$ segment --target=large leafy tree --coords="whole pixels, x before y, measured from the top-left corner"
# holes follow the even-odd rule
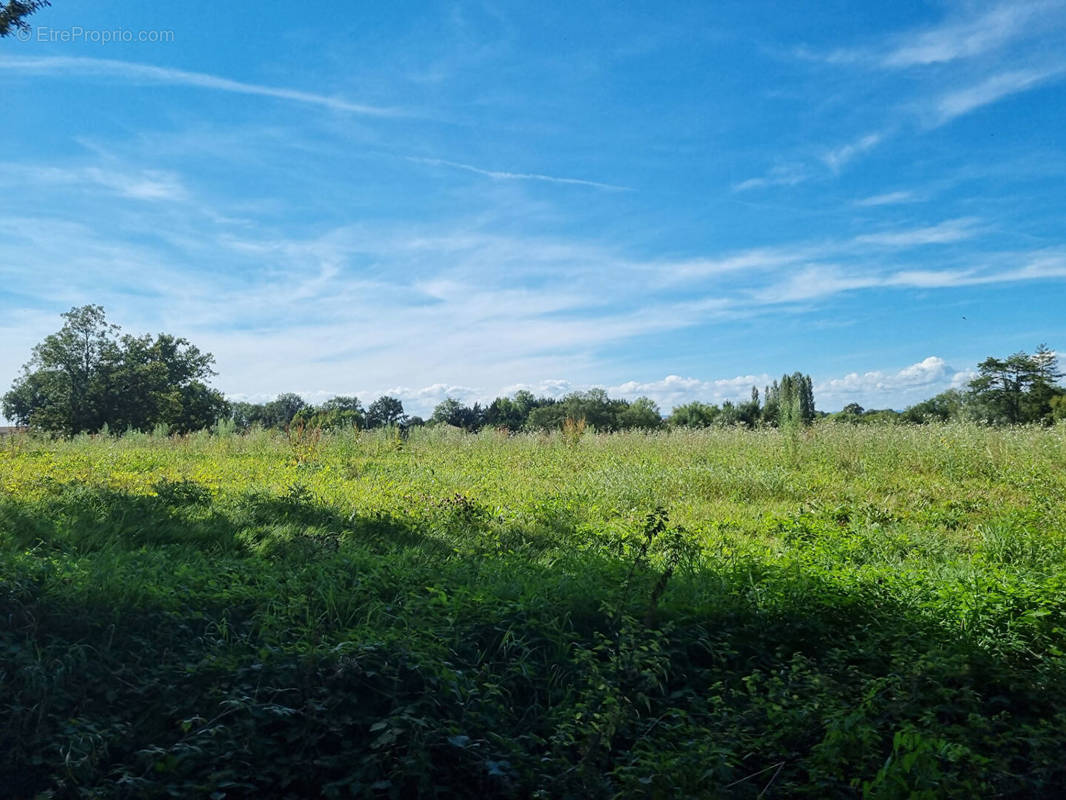
[[[658,405],[648,397],[639,397],[627,405],[618,415],[618,426],[623,429],[657,429],[663,425],[663,417]]]
[[[211,368],[214,359],[184,339],[160,333],[154,340],[151,336],[134,337],[129,335],[122,337],[116,360],[107,377],[110,398],[107,422],[111,428],[121,430],[130,429],[145,430],[161,423],[176,431],[189,431],[208,427],[226,411],[226,405],[219,394],[207,386],[205,381],[214,374]]]
[[[989,357],[978,365],[978,376],[969,383],[973,403],[978,415],[988,422],[1002,424],[1017,424],[1049,421],[1053,416],[1052,400],[1063,393],[1057,382],[1064,374],[1058,369],[1056,355],[1044,345],[1040,345],[1033,356],[1019,351],[1004,359]]]
[[[485,411],[485,424],[493,427],[506,429],[512,431],[518,431],[528,426],[531,413],[536,409],[554,403],[554,399],[544,398],[537,398],[527,390],[519,390],[511,397],[498,397],[491,403]]]
[[[349,412],[360,415],[365,413],[362,405],[358,397],[352,396],[336,396],[324,402],[320,407],[319,411],[332,412]]]
[[[945,422],[960,418],[967,403],[967,397],[959,389],[951,389],[909,407],[900,415],[903,421],[911,423],[920,423],[932,421]]]
[[[475,431],[481,428],[485,420],[485,412],[477,402],[471,407],[465,406],[453,398],[447,398],[437,405],[429,423],[436,425],[449,425],[461,428],[468,431]]]
[[[597,432],[608,432],[632,428],[656,428],[662,425],[662,416],[656,404],[648,398],[639,398],[631,403],[625,400],[610,398],[604,389],[594,388],[583,392],[573,392],[558,400],[547,398],[538,399],[527,417],[526,428],[533,430],[552,430],[561,429],[567,420],[582,420]],[[530,398],[521,398],[524,403]],[[515,401],[520,399],[516,394]]]
[[[368,427],[385,427],[393,425],[402,425],[407,419],[401,400],[388,396],[383,396],[374,401],[367,410],[366,417]]]
[[[106,421],[107,411],[104,401],[109,374],[118,358],[117,327],[108,323],[103,307],[87,305],[62,314],[65,322],[59,331],[48,336],[34,348],[31,359],[23,368],[23,373],[3,399],[4,415],[21,423],[68,435],[87,430],[97,431]]]
[[[300,395],[293,393],[281,393],[274,400],[265,404],[262,411],[262,417],[258,420],[265,427],[286,428],[300,412],[307,408],[308,404]]]
[[[295,419],[305,418],[309,426],[332,430],[347,428],[354,428],[358,429],[366,427],[366,413],[357,397],[353,396],[335,396],[316,408],[310,406],[301,411]]]
[[[103,307],[88,304],[63,314],[64,326],[35,347],[32,356],[2,401],[5,416],[40,429],[64,435],[98,431],[106,425],[113,430],[148,430],[162,424],[174,431],[183,432],[207,427],[229,410],[223,396],[205,383],[213,374],[213,357],[184,340],[164,333],[154,337],[119,336],[119,327],[108,322]]]
[[[779,382],[775,381],[765,392],[764,421],[784,427],[809,426],[816,418],[812,378],[800,372],[795,372],[790,375],[784,375]]]
[[[522,408],[514,399],[506,397],[497,397],[488,407],[485,412],[485,424],[500,429],[515,431],[522,429],[526,423],[531,408]]]
[[[678,427],[704,428],[717,424],[722,410],[716,405],[694,401],[674,408],[668,420],[671,426]]]

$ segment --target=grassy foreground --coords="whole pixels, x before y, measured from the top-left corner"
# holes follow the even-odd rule
[[[49,797],[815,797],[1051,797],[1066,789],[1066,429],[997,431],[964,426],[898,428],[823,426],[793,441],[775,431],[520,437],[417,429],[406,442],[381,432],[289,440],[280,435],[88,438],[56,443],[13,437],[0,443],[0,792],[16,798]]]

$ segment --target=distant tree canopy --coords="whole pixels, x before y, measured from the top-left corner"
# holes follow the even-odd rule
[[[254,426],[276,429],[286,429],[295,425],[326,430],[334,430],[344,428],[364,429],[391,426],[409,427],[423,423],[418,417],[410,418],[405,414],[401,400],[387,396],[379,398],[366,410],[355,396],[336,396],[317,406],[308,403],[297,394],[285,393],[266,403],[239,402],[232,405],[232,420],[237,430],[245,431]]]
[[[383,396],[374,401],[368,408],[366,414],[367,425],[372,428],[394,426],[402,426],[407,418],[402,403],[399,399],[389,396]]]
[[[399,398],[382,395],[365,408],[356,396],[336,396],[315,407],[295,393],[285,393],[266,403],[230,402],[205,382],[213,375],[213,358],[184,339],[167,334],[131,336],[107,321],[103,308],[89,304],[63,314],[64,326],[35,347],[31,358],[2,400],[3,415],[23,425],[62,435],[99,431],[152,430],[162,425],[174,433],[208,428],[224,417],[242,432],[254,427],[285,430],[295,425],[319,429],[449,426],[473,432],[486,427],[511,431],[553,431],[577,422],[599,432],[668,428],[745,427],[780,427],[792,430],[811,425],[819,416],[853,424],[944,422],[963,419],[991,424],[1047,424],[1066,419],[1066,393],[1055,353],[1043,344],[1032,355],[1021,351],[1005,358],[989,357],[977,366],[978,372],[965,389],[951,389],[902,411],[867,409],[852,401],[834,415],[816,411],[811,376],[798,372],[784,375],[761,392],[753,386],[748,400],[717,405],[698,401],[677,406],[666,420],[655,402],[645,396],[631,400],[612,398],[599,387],[558,397],[537,397],[526,389],[483,406],[478,402],[468,405],[449,397],[438,404],[428,422],[407,415]]]
[[[816,415],[813,391],[813,382],[809,375],[796,372],[791,375],[784,375],[779,383],[775,381],[765,392],[766,408],[766,421],[770,421],[776,416],[777,422],[781,427],[796,426],[809,426],[814,420]]]
[[[752,388],[750,399],[739,403],[726,401],[720,406],[696,401],[676,407],[666,422],[672,427],[702,428],[714,426],[719,427],[754,427],[809,426],[818,415],[814,406],[813,385],[810,376],[796,372],[785,376],[765,388],[761,396],[756,386]]]
[[[974,416],[991,424],[1017,424],[1035,422],[1045,423],[1051,421],[1064,391],[1057,382],[1064,375],[1058,368],[1055,353],[1042,344],[1032,356],[1020,351],[1004,359],[989,357],[978,365],[979,375],[970,382]],[[1051,407],[1054,399],[1057,406]]]
[[[529,390],[520,390],[511,397],[497,397],[484,411],[484,425],[491,427],[517,431],[524,428],[532,410],[547,402],[545,399],[537,399]]]
[[[309,404],[297,394],[283,393],[271,401],[264,403],[236,402],[232,404],[231,418],[237,430],[246,431],[255,425],[264,428],[285,429],[293,425],[326,429],[348,427],[365,428],[365,413],[356,397],[335,397],[319,406]]]
[[[221,394],[205,384],[212,375],[213,358],[184,339],[167,334],[136,336],[119,334],[119,327],[108,322],[103,307],[88,304],[63,314],[64,326],[35,347],[31,359],[2,400],[4,415],[30,427],[63,435],[100,431],[105,425],[112,430],[151,430],[160,425],[178,433],[210,427],[219,417],[229,413],[228,404]]]
[[[654,429],[663,426],[662,415],[655,403],[646,397],[631,401],[610,398],[603,389],[594,389],[583,392],[575,392],[560,398],[536,397],[527,391],[519,391],[512,397],[498,397],[484,409],[479,403],[467,407],[453,398],[447,398],[437,406],[429,422],[432,425],[450,425],[470,431],[491,427],[513,431],[530,430],[550,431],[562,429],[567,420],[581,421],[598,431],[606,432],[630,429]]]
[[[669,424],[676,427],[699,428],[711,427],[720,419],[722,411],[718,406],[695,401],[690,403],[675,407],[668,420]]]
[[[562,398],[536,397],[528,391],[519,391],[512,397],[499,397],[486,407],[478,403],[467,405],[454,398],[447,398],[437,405],[428,421],[406,414],[400,399],[387,396],[375,400],[365,411],[356,397],[335,397],[318,406],[309,405],[296,395],[281,395],[273,401],[263,404],[233,403],[232,418],[237,429],[246,430],[255,424],[265,428],[285,428],[295,424],[325,428],[353,427],[357,429],[396,426],[404,429],[423,425],[450,426],[473,432],[488,427],[513,431],[562,429],[567,419],[581,420],[597,430],[655,429],[663,426],[664,422],[658,406],[647,397],[630,401],[609,398],[601,388],[584,392],[575,392]]]
[[[26,21],[27,17],[42,8],[51,5],[50,0],[10,0],[6,2],[0,2],[0,38],[12,35],[20,31],[28,31],[30,27]]]
[[[950,389],[942,393],[907,408],[900,416],[901,421],[912,423],[920,423],[932,421],[939,422],[946,422],[961,418],[967,401],[966,395],[958,389]]]
[[[471,431],[477,430],[484,425],[485,413],[480,404],[475,402],[472,407],[463,406],[458,400],[447,398],[437,405],[429,421],[430,425],[449,425]]]
[[[1034,424],[1047,424],[1066,419],[1066,389],[1059,384],[1064,372],[1059,371],[1056,354],[1045,345],[1040,345],[1034,353],[1018,352],[1005,358],[990,357],[977,365],[978,374],[962,389],[953,388],[906,408],[902,413],[889,410],[872,411],[848,406],[834,417],[842,421],[867,423],[888,421],[919,424],[927,422],[972,421],[993,425]]]
[[[1066,418],[1066,390],[1055,382],[1062,377],[1053,352],[1042,345],[1035,354],[1017,353],[1005,359],[988,358],[978,366],[979,373],[966,390],[952,389],[914,405],[901,412],[890,409],[866,409],[854,401],[835,414],[816,411],[812,377],[799,371],[781,376],[761,392],[753,386],[749,399],[740,402],[726,401],[719,405],[696,401],[677,406],[665,420],[655,402],[643,396],[631,401],[610,397],[602,388],[572,393],[560,398],[538,397],[525,389],[482,406],[478,401],[469,406],[450,396],[437,405],[426,425],[453,427],[472,432],[491,427],[515,432],[562,430],[568,420],[581,421],[596,431],[651,430],[662,428],[753,427],[805,428],[821,417],[854,424],[943,422],[962,419],[997,424],[1043,422]],[[356,397],[336,397],[318,406],[309,405],[296,395],[280,395],[276,400],[260,405],[233,403],[233,419],[240,430],[254,424],[282,429],[293,422],[321,428],[353,427],[368,428],[396,425],[407,428],[424,424],[420,417],[407,417],[399,399],[382,396],[365,411]]]

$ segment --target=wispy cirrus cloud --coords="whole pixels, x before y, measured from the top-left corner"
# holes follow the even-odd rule
[[[621,352],[637,340],[770,313],[803,314],[841,295],[873,290],[937,290],[963,286],[1066,278],[1066,256],[1059,250],[973,255],[953,247],[996,230],[978,217],[958,217],[930,224],[868,228],[851,235],[671,258],[590,237],[501,233],[477,218],[416,222],[379,220],[314,228],[305,236],[264,223],[230,222],[224,214],[199,227],[187,227],[190,207],[211,206],[175,172],[146,171],[104,153],[99,162],[59,167],[18,165],[17,181],[55,194],[81,182],[105,192],[125,191],[142,202],[121,205],[121,225],[75,222],[41,211],[38,216],[0,219],[0,276],[38,305],[101,302],[127,325],[171,329],[217,355],[222,389],[265,395],[296,389],[310,398],[364,390],[391,391],[426,407],[450,394],[476,400],[478,389],[526,375],[538,386],[561,375],[588,378],[605,351]],[[665,406],[683,390],[678,378],[660,387],[641,381],[610,384],[619,395],[652,394]],[[14,371],[24,352],[0,353],[0,367]],[[722,398],[730,386],[697,386],[704,398]],[[742,397],[762,376],[743,375]],[[31,333],[38,339],[55,325],[50,319]],[[918,262],[907,250],[931,248]]]
[[[813,264],[800,266],[794,271],[751,292],[753,303],[766,306],[813,302],[856,291],[879,289],[910,289],[933,290],[997,284],[1015,284],[1030,281],[1066,279],[1066,256],[1062,252],[1005,254],[973,267],[917,270],[913,269],[878,269],[869,265]],[[1022,267],[1007,266],[1012,261],[1025,261]]]
[[[937,244],[944,244],[957,242],[974,237],[979,231],[980,220],[969,217],[949,220],[933,225],[901,230],[893,230],[856,236],[852,241],[857,244],[893,247],[898,248]]]
[[[1014,94],[1027,91],[1066,74],[1066,64],[1047,68],[1011,70],[992,75],[971,86],[950,91],[938,97],[933,103],[932,124],[936,126],[945,124],[959,117]]]
[[[1059,0],[1037,0],[1037,2],[1003,2],[981,8],[963,6],[961,13],[950,14],[941,22],[893,34],[876,43],[858,47],[844,47],[825,52],[818,52],[804,47],[795,51],[800,57],[836,64],[857,64],[893,70],[940,65],[985,57],[1029,37],[1062,27],[1066,5]]]
[[[835,173],[839,172],[841,168],[856,157],[873,149],[885,139],[886,134],[879,132],[874,132],[862,136],[854,141],[825,153],[822,157],[822,161]]]
[[[782,267],[824,251],[820,248],[807,245],[798,245],[794,247],[764,248],[755,248],[723,256],[680,260],[660,263],[656,272],[670,281],[678,282],[742,272],[755,272]]]
[[[823,175],[827,167],[831,174],[837,174],[850,162],[859,156],[872,150],[884,141],[890,134],[879,131],[865,134],[846,144],[826,150],[808,163],[797,162],[777,165],[772,168],[764,175],[750,178],[733,184],[732,189],[735,193],[783,186],[788,187],[796,186],[817,177],[820,170]],[[821,167],[817,167],[817,162],[821,162]]]
[[[178,174],[164,170],[90,166],[76,167],[33,166],[20,164],[5,163],[0,165],[0,182],[17,182],[20,186],[45,184],[103,190],[127,198],[149,201],[175,201],[187,199],[189,192]]]
[[[994,6],[972,17],[948,21],[940,25],[902,35],[889,50],[880,56],[879,63],[888,68],[902,68],[942,63],[981,56],[1003,47],[1027,34],[1031,25],[1062,6],[1058,3],[1038,2],[1010,2]]]
[[[342,97],[241,81],[205,73],[119,60],[83,57],[48,56],[44,57],[0,57],[0,70],[41,75],[58,75],[82,79],[102,77],[118,79],[133,83],[151,83],[192,87],[239,94],[265,97],[327,108],[334,111],[381,117],[405,115],[402,110],[352,102]]]
[[[860,78],[865,84],[874,80],[883,91],[899,93],[896,101],[885,106],[883,125],[892,130],[917,134],[945,125],[975,111],[1066,77],[1066,64],[1061,55],[1061,42],[1066,29],[1066,0],[1034,0],[1030,2],[1008,2],[950,5],[943,21],[890,34],[865,44],[820,52],[802,46],[793,52],[799,57],[845,68],[858,67],[866,71]],[[821,160],[835,174],[848,162],[884,143],[887,134],[868,134],[822,155]],[[898,83],[898,74],[905,69],[925,76],[924,80],[908,91]],[[857,78],[849,68],[846,77]]]
[[[407,160],[417,163],[462,170],[499,180],[539,181],[551,183],[584,186],[611,191],[632,191],[631,187],[583,179],[564,177],[535,173],[525,173],[495,170],[491,170],[464,163],[435,158],[418,157],[408,156]]]
[[[17,280],[21,291],[45,305],[93,297],[129,325],[161,326],[191,337],[218,357],[223,389],[264,396],[293,389],[313,397],[370,390],[396,393],[426,408],[449,394],[470,401],[516,372],[543,382],[561,375],[588,376],[599,350],[649,335],[678,331],[714,321],[815,305],[842,294],[868,290],[943,289],[957,286],[1066,279],[1066,253],[1056,250],[1004,254],[968,265],[925,269],[884,267],[867,253],[871,247],[883,256],[918,246],[943,246],[983,230],[967,219],[834,241],[784,245],[696,260],[645,259],[616,248],[588,242],[455,231],[425,225],[339,229],[310,239],[280,238],[269,233],[206,236],[195,267],[190,266],[187,249],[168,247],[141,231],[136,245],[114,239],[112,232],[45,218],[9,219],[0,228],[0,264],[19,264],[17,272],[0,268],[0,277]],[[716,400],[760,384],[765,376],[745,375],[729,381],[687,385],[675,375],[660,386],[632,381],[611,386],[622,396],[649,394],[666,406],[685,397]],[[648,281],[649,277],[674,270],[686,292]],[[399,369],[428,379],[424,390],[396,380]],[[566,292],[556,283],[528,279],[546,274],[567,276]],[[51,317],[22,338],[38,339],[55,324]],[[13,373],[24,353],[10,352],[1,365]],[[154,298],[147,317],[131,291]],[[353,268],[367,259],[379,266],[372,275]],[[483,269],[486,263],[509,265],[506,271]],[[244,276],[257,275],[252,286]]]
[[[813,175],[808,168],[801,164],[775,165],[766,175],[747,179],[733,184],[732,189],[736,192],[743,192],[751,190],[779,186],[795,186],[810,179]]]
[[[984,230],[980,219],[967,217],[947,220],[932,225],[912,227],[894,227],[890,229],[858,235],[848,238],[817,241],[800,241],[774,247],[753,248],[716,257],[660,262],[657,270],[662,279],[669,282],[693,281],[739,273],[755,274],[769,272],[778,272],[803,266],[846,263],[853,263],[873,252],[892,251],[927,246],[957,243],[980,235]]]
[[[862,207],[873,207],[918,202],[923,200],[918,194],[910,190],[899,190],[870,196],[855,201],[855,205]]]

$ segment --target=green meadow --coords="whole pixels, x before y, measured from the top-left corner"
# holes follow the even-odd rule
[[[466,434],[450,429],[272,433],[0,439],[0,792],[15,798],[314,797],[836,798],[1053,797],[1066,789],[1066,427],[993,429],[971,425],[873,426],[820,423],[807,432],[716,430],[600,435],[573,429],[549,435]]]

